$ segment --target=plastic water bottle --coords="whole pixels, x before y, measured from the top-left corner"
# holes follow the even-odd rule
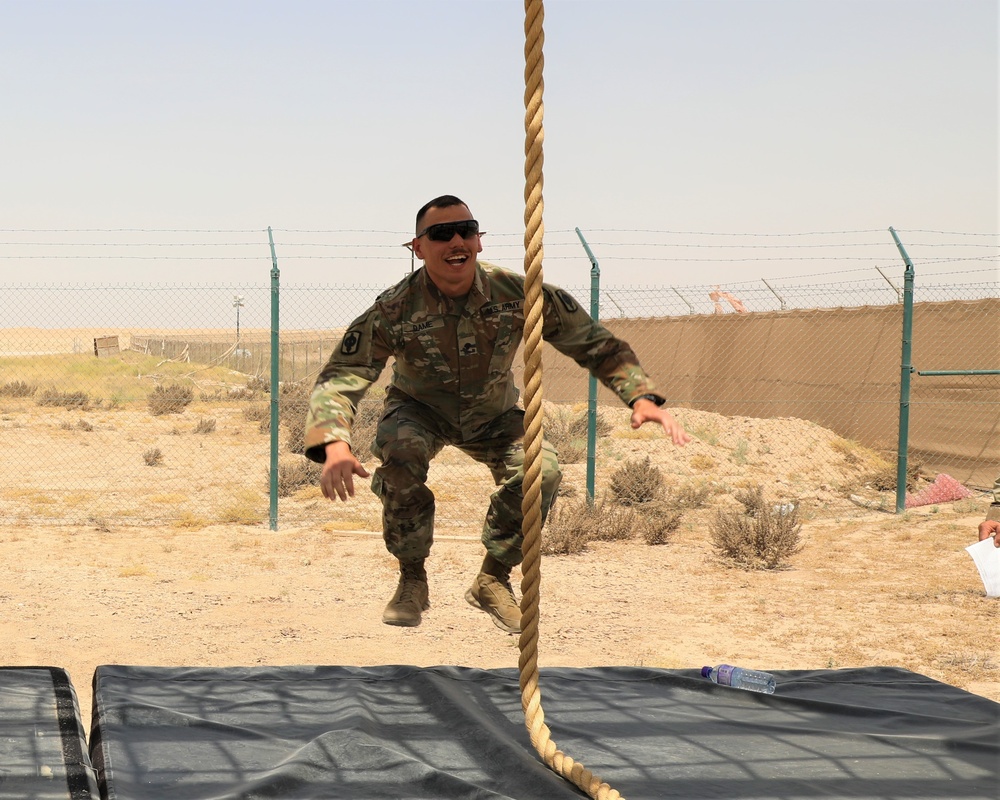
[[[716,667],[704,666],[701,671],[702,676],[709,679],[718,684],[735,688],[770,694],[775,692],[776,682],[774,676],[765,672],[723,664]]]

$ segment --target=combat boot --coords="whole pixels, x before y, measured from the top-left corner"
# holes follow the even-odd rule
[[[391,625],[414,627],[420,625],[422,612],[430,607],[428,585],[423,561],[417,562],[400,562],[400,577],[396,591],[383,613],[383,623]]]
[[[509,633],[516,634],[521,633],[521,610],[514,597],[510,581],[510,568],[497,561],[491,556],[487,555],[479,574],[465,596],[466,600],[473,606],[486,612],[497,627]]]

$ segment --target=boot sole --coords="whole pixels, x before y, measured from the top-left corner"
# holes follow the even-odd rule
[[[405,627],[416,627],[420,625],[422,620],[421,619],[413,620],[389,619],[383,617],[383,623],[389,625]]]
[[[422,608],[420,615],[418,615],[416,619],[411,618],[407,619],[387,617],[384,613],[382,620],[384,624],[405,627],[416,627],[420,625],[422,620],[422,612],[426,611],[430,608],[430,604],[428,601]]]
[[[504,621],[482,606],[478,598],[470,587],[465,594],[465,598],[469,604],[487,614],[495,626],[507,633],[516,635],[522,632],[520,627],[514,628],[507,625]]]

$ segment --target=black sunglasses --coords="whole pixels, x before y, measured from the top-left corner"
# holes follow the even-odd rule
[[[426,235],[431,241],[444,242],[450,241],[457,234],[464,239],[470,238],[479,233],[479,223],[475,219],[452,222],[441,223],[429,226],[416,234],[416,238]]]

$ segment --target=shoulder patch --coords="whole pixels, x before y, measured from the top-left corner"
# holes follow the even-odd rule
[[[555,294],[568,313],[575,313],[580,309],[574,298],[562,289],[556,289]]]
[[[359,351],[363,337],[363,332],[359,329],[350,329],[345,334],[341,342],[340,351],[341,355],[354,355]]]

